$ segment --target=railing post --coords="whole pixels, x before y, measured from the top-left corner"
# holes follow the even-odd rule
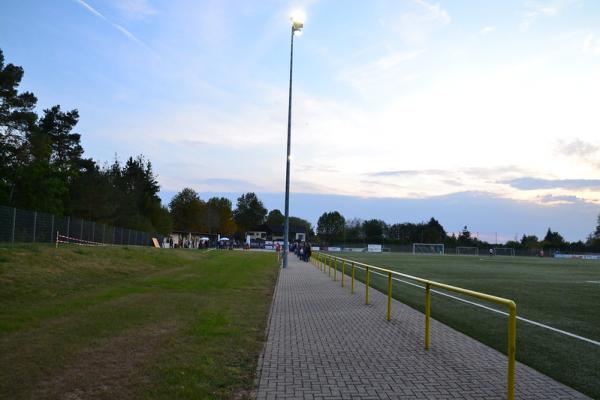
[[[341,286],[344,287],[345,268],[345,260],[343,260],[342,263],[342,267],[341,282]]]
[[[431,287],[430,283],[426,283],[426,287],[425,308],[425,337],[424,341],[425,345],[425,349],[428,350],[430,342],[430,326],[431,292]]]
[[[332,261],[331,258],[328,258],[328,277],[332,278],[331,277],[331,265]]]
[[[365,304],[368,305],[369,303],[369,267],[366,267],[365,289]]]
[[[354,263],[352,263],[351,280],[351,293],[354,294],[355,288],[355,267]]]
[[[392,289],[392,275],[390,271],[388,274],[388,289],[387,308],[387,320],[390,321],[391,319],[391,309]]]
[[[337,259],[333,259],[334,272],[333,277],[334,281],[338,280],[337,279]]]
[[[515,372],[516,343],[516,304],[513,303],[509,305],[508,337],[508,362],[507,393],[507,400],[514,400]]]

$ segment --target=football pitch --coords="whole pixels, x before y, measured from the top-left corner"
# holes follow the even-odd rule
[[[600,398],[600,294],[600,260],[573,260],[527,257],[507,257],[435,255],[417,255],[397,253],[334,253],[333,255],[460,287],[514,300],[517,305],[517,316],[549,327],[544,327],[521,319],[517,323],[517,360],[526,364],[594,398]],[[507,340],[507,316],[438,294],[432,294],[432,317],[506,354]],[[424,310],[424,289],[398,281],[393,283],[393,297],[420,311]],[[387,278],[371,273],[370,281],[372,286],[385,293]],[[476,302],[503,311],[499,306],[477,300]],[[357,269],[356,277],[364,282],[364,273]],[[547,328],[550,327],[567,332],[572,336]],[[471,297],[465,300],[474,301]]]

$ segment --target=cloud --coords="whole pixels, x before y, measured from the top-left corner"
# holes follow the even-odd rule
[[[482,35],[486,35],[494,31],[497,28],[494,26],[487,26],[483,28],[482,28],[480,32]]]
[[[113,3],[116,8],[119,9],[124,16],[130,19],[144,19],[151,16],[155,15],[157,12],[155,8],[151,5],[148,0],[113,0]]]
[[[425,8],[429,13],[432,19],[438,21],[444,25],[450,23],[451,19],[447,11],[443,9],[437,4],[434,5],[423,0],[412,0],[417,4]]]
[[[429,175],[443,175],[448,174],[448,171],[443,170],[439,169],[426,169],[424,170],[391,170],[370,172],[365,174],[366,176],[381,177],[406,176]]]
[[[545,17],[552,17],[556,16],[569,7],[579,4],[581,0],[555,0],[551,1],[543,0],[538,1],[526,1],[526,9],[523,13],[520,28],[523,32],[527,30],[539,19]]]
[[[99,18],[110,24],[111,26],[131,40],[147,48],[149,47],[142,41],[125,28],[122,26],[109,20],[108,18],[83,0],[74,0],[79,4],[88,11]]]
[[[499,181],[498,183],[504,183],[521,190],[555,189],[591,189],[596,190],[600,189],[600,179],[546,179],[530,177],[524,177],[515,179]]]
[[[584,162],[600,170],[600,161],[597,154],[600,149],[600,147],[592,143],[584,141],[580,139],[576,139],[570,142],[559,140],[556,149],[556,153]]]
[[[405,74],[399,77],[398,73],[405,64],[418,58],[426,51],[423,49],[413,51],[407,52],[394,52],[378,59],[373,62],[353,68],[348,68],[341,71],[338,76],[339,80],[348,84],[358,90],[365,91],[375,88],[389,88],[391,84],[396,85],[411,82],[419,76],[412,73]]]
[[[546,195],[540,196],[539,195],[537,199],[542,203],[564,204],[565,203],[577,203],[583,200],[573,195],[556,195],[548,194]]]
[[[600,37],[599,37],[592,33],[586,35],[581,48],[581,51],[585,54],[600,55]]]

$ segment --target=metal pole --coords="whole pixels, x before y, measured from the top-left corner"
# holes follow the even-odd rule
[[[516,305],[513,303],[509,305],[508,337],[508,355],[507,388],[507,400],[514,400],[515,396],[515,372],[516,364],[515,360],[516,354]]]
[[[351,293],[354,294],[355,287],[354,282],[355,284],[355,266],[353,262],[352,264],[352,272],[351,289]]]
[[[50,240],[51,244],[53,242],[54,228],[54,222],[55,218],[54,214],[52,214],[51,225],[51,230],[50,232],[51,236]]]
[[[289,90],[288,109],[287,145],[286,168],[286,177],[285,200],[285,209],[284,232],[284,245],[283,262],[282,267],[286,268],[288,265],[289,237],[289,197],[290,175],[290,156],[291,134],[291,121],[292,99],[292,81],[293,59],[293,50],[294,28],[292,25],[291,32],[290,68]]]
[[[345,260],[343,260],[342,263],[342,267],[341,282],[341,286],[344,287],[344,283],[345,267]]]
[[[431,285],[428,283],[426,283],[426,287],[425,310],[425,349],[428,350],[430,343],[430,326],[431,304]]]
[[[67,237],[71,236],[70,235],[70,216],[68,216],[67,219]]]
[[[390,321],[391,319],[391,307],[392,289],[392,272],[388,273],[388,284],[387,303],[387,320]]]
[[[366,267],[366,271],[365,288],[365,304],[369,305],[369,267]]]

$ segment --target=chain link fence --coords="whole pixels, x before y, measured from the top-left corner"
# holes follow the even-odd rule
[[[77,218],[58,216],[48,213],[25,210],[4,206],[0,206],[0,242],[19,243],[55,243],[57,232],[64,236],[85,241],[107,244],[148,246],[152,245],[152,238],[161,236],[148,232],[116,227],[92,221]]]

